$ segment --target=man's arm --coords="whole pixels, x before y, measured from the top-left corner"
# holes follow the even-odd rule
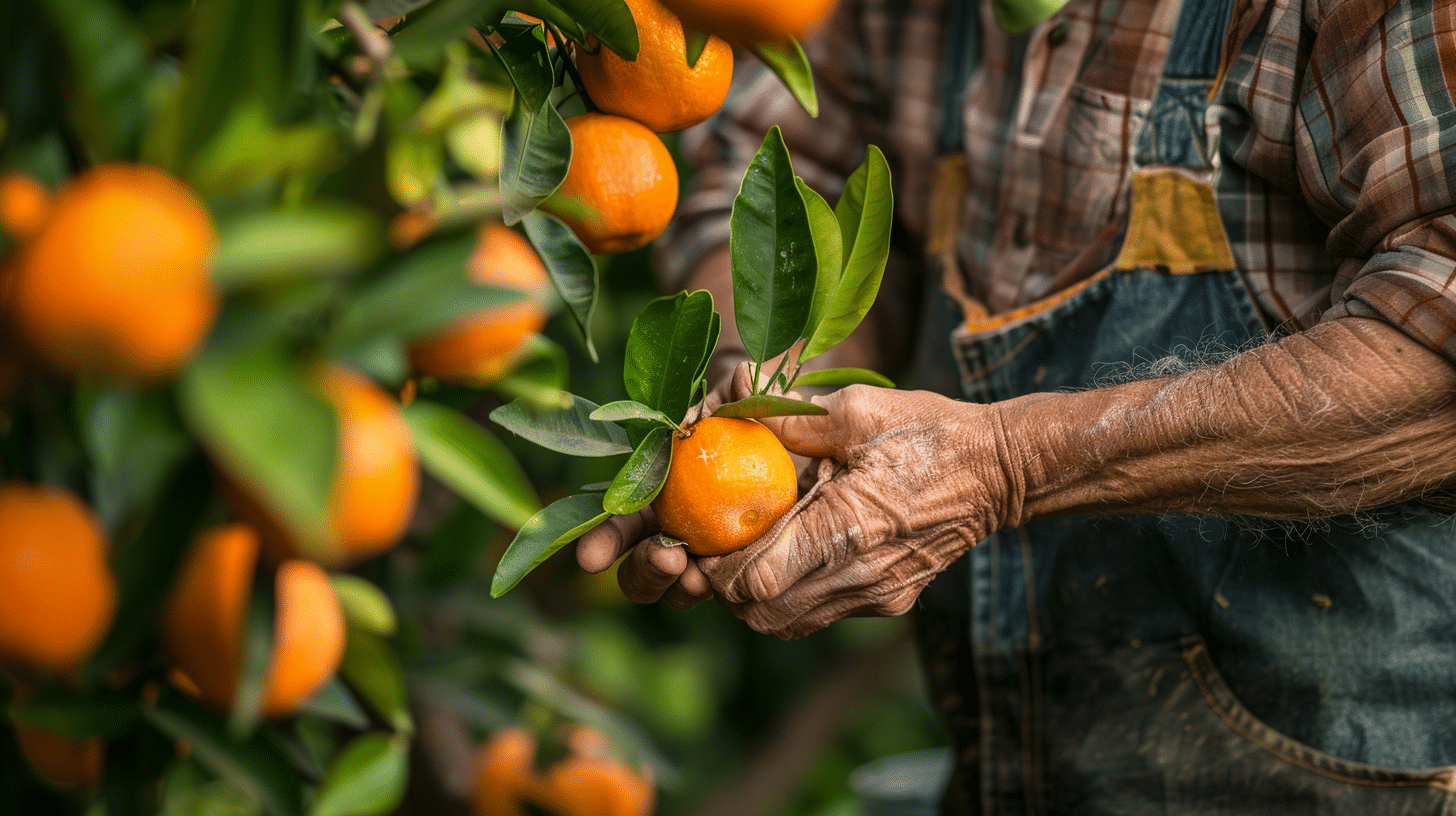
[[[1086,391],[1037,394],[990,405],[962,403],[924,393],[855,387],[818,399],[830,416],[766,419],[792,451],[833,459],[844,467],[777,537],[737,554],[700,562],[726,602],[743,604],[742,614],[755,629],[785,637],[802,636],[847,615],[903,613],[933,576],[992,531],[1059,514],[1192,511],[1306,520],[1375,508],[1456,484],[1456,369],[1445,359],[1378,320],[1338,319],[1185,375]]]

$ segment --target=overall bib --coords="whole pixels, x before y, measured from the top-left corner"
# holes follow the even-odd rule
[[[1456,701],[1456,519],[1417,509],[1396,509],[1375,517],[1290,526],[1180,514],[1046,519],[990,536],[932,582],[916,608],[916,627],[932,695],[952,742],[956,763],[943,814],[1219,814],[1257,816],[1456,813]],[[1209,107],[1230,0],[1185,0],[1162,81],[1136,128],[1129,225],[1116,264],[1046,300],[1005,316],[966,315],[940,290],[930,295],[921,384],[984,403],[1035,392],[1093,387],[1138,374],[1170,374],[1195,353],[1232,352],[1267,339],[1266,329],[1233,261],[1217,210],[1217,112]],[[950,58],[974,62],[976,14],[955,13]]]

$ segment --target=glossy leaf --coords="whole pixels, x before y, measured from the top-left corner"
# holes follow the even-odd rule
[[[787,149],[778,126],[771,128],[747,169],[732,208],[730,249],[736,322],[748,355],[760,364],[784,352],[800,338],[809,315],[814,291],[817,262],[806,203],[798,188]]]
[[[275,518],[306,550],[321,541],[329,506],[337,452],[337,424],[333,410],[315,390],[299,362],[291,358],[283,348],[269,345],[202,353],[179,378],[179,399],[185,421],[222,470]]]
[[[539,210],[534,210],[524,216],[521,223],[529,239],[544,263],[557,291],[561,296],[584,339],[587,351],[593,362],[598,362],[598,355],[591,334],[591,327],[597,303],[599,286],[599,271],[595,259],[566,224],[549,214]]]
[[[712,415],[716,417],[743,418],[759,418],[777,416],[806,415],[827,415],[827,411],[821,407],[806,401],[776,395],[758,394],[720,406]]]
[[[625,390],[629,397],[671,417],[683,417],[690,406],[697,373],[712,350],[713,298],[705,289],[693,292],[660,297],[647,304],[634,320],[627,339],[623,375]]]
[[[801,46],[797,41],[791,39],[783,42],[757,44],[750,48],[753,54],[775,73],[811,117],[818,117],[818,102],[810,64]]]
[[[660,491],[666,479],[671,464],[673,428],[659,427],[649,432],[617,474],[606,492],[603,502],[603,510],[616,515],[625,515],[637,512],[652,502]]]
[[[438,404],[417,400],[405,408],[403,412],[426,470],[487,516],[513,529],[524,525],[540,508],[534,488],[514,457],[502,443],[464,415]]]
[[[507,224],[515,224],[555,191],[565,177],[572,151],[570,131],[557,109],[549,100],[536,109],[525,108],[518,95],[505,121],[502,134],[503,160],[500,180],[502,217]]]
[[[379,635],[350,626],[343,660],[340,669],[341,676],[372,709],[398,733],[413,734],[414,726],[410,712],[403,670],[398,656],[392,646]]]
[[[337,274],[359,269],[374,259],[383,248],[381,225],[373,214],[360,208],[346,205],[317,205],[299,209],[272,209],[258,210],[221,224],[212,270],[213,278],[220,287],[227,288],[272,281],[302,274]]]
[[[805,202],[817,261],[814,290],[803,336],[811,336],[822,321],[834,294],[837,290],[842,276],[844,246],[838,221],[833,210],[824,198],[797,177],[796,183]]]
[[[815,386],[832,387],[840,387],[857,384],[864,384],[887,388],[894,388],[893,381],[881,374],[867,369],[847,367],[817,370],[802,373],[794,380],[797,386],[811,387]]]
[[[538,111],[546,104],[555,84],[555,70],[552,63],[550,52],[536,25],[513,24],[495,26],[497,36],[489,41],[496,56],[506,69],[523,107],[529,111]]]
[[[522,527],[498,563],[491,585],[491,596],[498,598],[515,586],[532,570],[564,546],[611,516],[603,507],[604,495],[599,493],[581,493],[568,496],[547,506]]]
[[[368,733],[353,739],[336,757],[321,785],[310,816],[378,816],[394,811],[403,798],[408,774],[408,745],[398,737],[379,733]]]
[[[642,403],[630,400],[623,400],[606,404],[591,413],[591,419],[613,422],[619,422],[627,420],[650,420],[671,425],[677,424],[669,416]]]
[[[835,209],[844,243],[844,272],[820,323],[804,349],[801,359],[807,360],[829,349],[848,336],[855,329],[874,303],[888,258],[893,214],[893,192],[888,164],[880,150],[871,144],[864,161],[850,177]]]
[[[296,776],[286,757],[259,732],[245,740],[235,738],[224,730],[220,718],[211,710],[171,692],[163,695],[156,705],[142,707],[143,714],[152,725],[172,739],[189,745],[193,756],[214,774],[224,779],[272,816],[295,816],[302,811],[302,793]]]
[[[625,0],[551,0],[554,4],[567,13],[611,49],[630,61],[635,59],[639,50],[639,39],[636,26]]]
[[[495,409],[490,415],[491,419],[505,428],[534,443],[550,450],[575,456],[600,457],[629,453],[632,449],[625,431],[615,423],[594,420],[589,417],[599,406],[581,397],[573,397],[573,404],[568,408],[550,411],[538,411],[523,400],[517,400]]]

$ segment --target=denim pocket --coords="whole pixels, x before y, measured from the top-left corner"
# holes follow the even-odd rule
[[[1047,664],[1046,758],[1042,782],[1047,814],[1162,816],[1422,816],[1448,813],[1453,803],[1453,769],[1396,770],[1347,761],[1293,741],[1260,722],[1235,699],[1215,669],[1200,636],[1158,643],[1141,643],[1054,657]]]

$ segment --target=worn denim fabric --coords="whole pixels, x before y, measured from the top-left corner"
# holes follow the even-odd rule
[[[1456,810],[1456,683],[1456,520],[1415,510],[1311,525],[1273,525],[1192,515],[1051,518],[992,535],[940,577],[923,593],[916,616],[929,679],[960,761],[944,807],[947,814],[1437,814]],[[1073,298],[1006,329],[954,339],[969,398],[990,402],[1029,392],[1083,387],[1258,342],[1263,330],[1236,273],[1179,275],[1139,270],[1107,274]]]

